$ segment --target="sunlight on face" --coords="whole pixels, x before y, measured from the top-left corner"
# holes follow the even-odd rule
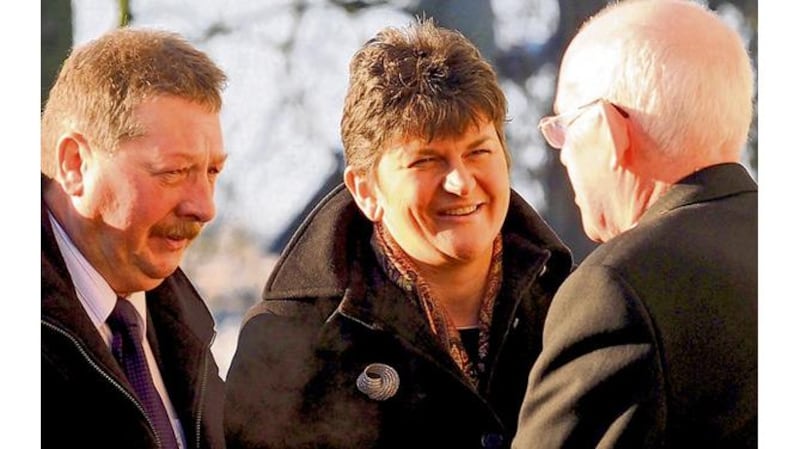
[[[93,263],[117,291],[133,291],[153,288],[176,269],[188,244],[198,235],[203,225],[215,216],[213,195],[216,179],[223,166],[226,155],[223,150],[219,115],[180,98],[161,96],[136,107],[135,117],[145,130],[144,135],[122,141],[116,153],[110,154],[97,150],[86,173],[87,194],[84,200],[91,228],[86,231],[95,238]]]
[[[575,202],[579,209],[584,231],[588,238],[597,242],[606,241],[611,238],[608,221],[612,216],[609,206],[614,197],[614,187],[616,183],[613,177],[612,164],[613,148],[606,132],[602,132],[604,124],[601,112],[601,103],[595,103],[582,112],[567,128],[563,147],[559,152],[560,161],[566,169],[575,197]],[[602,75],[595,76],[595,71],[586,70],[603,62],[597,60],[598,54],[579,51],[584,45],[580,39],[576,39],[567,50],[560,70],[554,108],[560,111],[570,111],[602,96],[602,86],[607,82]],[[599,52],[605,56],[612,56],[606,53]]]
[[[478,127],[471,127],[460,137],[452,139],[437,139],[430,142],[420,139],[409,139],[392,142],[377,164],[375,193],[382,222],[403,250],[418,262],[432,266],[470,262],[478,258],[491,256],[493,240],[499,233],[507,213],[510,196],[510,184],[506,157],[493,122],[483,119]]]
[[[575,202],[580,211],[584,230],[588,237],[595,241],[599,241],[604,227],[605,213],[604,209],[605,199],[609,192],[609,186],[605,185],[604,174],[609,164],[605,159],[606,150],[599,146],[595,136],[595,129],[600,118],[597,112],[597,107],[584,114],[568,129],[564,147],[560,151],[559,157],[562,164],[566,168],[575,197]]]

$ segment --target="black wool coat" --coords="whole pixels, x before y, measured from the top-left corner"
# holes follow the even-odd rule
[[[677,183],[647,211],[637,226],[598,247],[564,283],[552,303],[544,330],[544,349],[533,369],[513,447],[517,449],[561,448],[755,448],[757,437],[757,185],[740,164],[723,164],[701,170]]]
[[[230,448],[455,448],[508,447],[514,430],[529,371],[540,350],[544,316],[555,290],[572,268],[570,252],[528,204],[513,192],[510,210],[502,230],[504,275],[493,318],[487,375],[478,389],[474,389],[433,335],[421,311],[384,274],[369,243],[373,227],[357,208],[348,191],[340,185],[316,207],[289,243],[265,287],[262,301],[252,308],[245,320],[227,379],[225,411],[226,437]],[[367,365],[375,362],[392,366],[400,377],[397,393],[386,400],[373,400],[358,390],[356,381]]]
[[[136,400],[133,388],[80,303],[68,271],[57,245],[45,206],[42,201],[41,232],[41,358],[41,436],[43,448],[74,448],[157,449],[155,435]],[[148,312],[148,337],[171,400],[181,421],[188,448],[219,449],[225,448],[222,425],[222,407],[224,387],[210,349],[214,334],[213,318],[202,300],[182,271],[178,269],[154,290],[146,292]]]

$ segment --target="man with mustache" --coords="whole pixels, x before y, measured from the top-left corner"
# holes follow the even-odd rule
[[[214,186],[225,160],[219,115],[225,74],[205,55],[176,34],[153,30],[118,29],[74,50],[63,65],[42,115],[41,156],[42,186],[41,224],[42,352],[42,447],[121,448],[223,448],[221,405],[224,386],[210,351],[214,333],[212,317],[201,298],[178,265],[187,246],[215,215]]]

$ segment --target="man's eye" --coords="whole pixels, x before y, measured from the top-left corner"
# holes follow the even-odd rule
[[[213,178],[217,177],[221,172],[222,171],[222,167],[209,167],[208,172],[209,176]]]
[[[414,160],[410,165],[409,163],[409,168],[419,168],[427,166],[432,164],[435,160],[435,158],[431,157],[423,157],[425,158],[421,158]]]
[[[158,174],[162,175],[161,176],[166,178],[170,180],[174,180],[180,178],[184,176],[189,172],[189,168],[178,168],[176,169],[171,169],[165,170]]]

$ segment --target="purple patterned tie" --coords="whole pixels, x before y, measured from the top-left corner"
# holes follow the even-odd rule
[[[117,303],[107,321],[112,331],[112,350],[113,354],[122,367],[138,398],[155,430],[162,449],[178,449],[178,444],[166,410],[152,380],[141,341],[143,337],[143,333],[139,324],[137,312],[132,304],[126,299],[118,298]]]

